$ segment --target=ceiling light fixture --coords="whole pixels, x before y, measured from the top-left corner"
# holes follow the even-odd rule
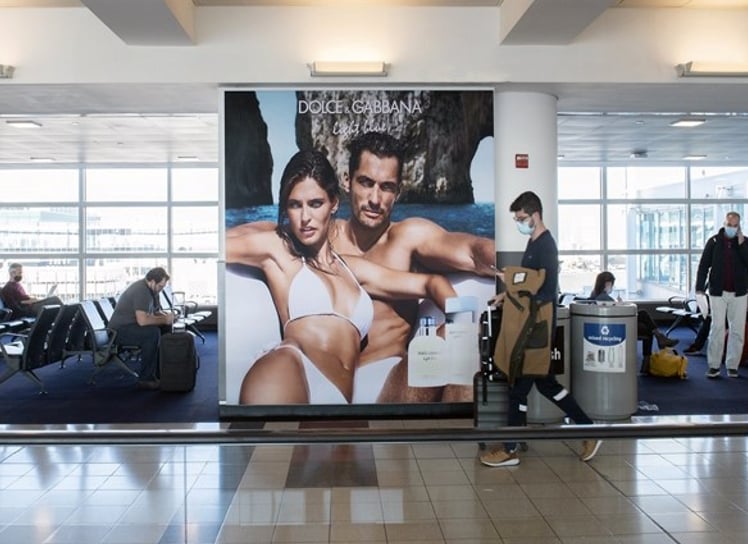
[[[50,163],[55,162],[55,159],[50,157],[33,157],[33,156],[28,158],[30,162],[41,163]]]
[[[198,157],[194,155],[181,155],[176,157],[175,161],[178,162],[198,162],[200,161],[199,157]]]
[[[688,154],[690,155],[683,156],[682,159],[685,160],[702,160],[708,157],[706,156],[708,155],[700,154]]]
[[[19,128],[39,128],[43,125],[40,123],[32,120],[24,119],[10,119],[6,120],[6,124]]]
[[[0,64],[0,79],[10,79],[14,76],[15,67],[11,65],[6,65]]]
[[[670,123],[670,126],[684,128],[690,128],[702,125],[707,121],[703,118],[682,118],[677,120]]]
[[[678,64],[675,67],[678,77],[748,77],[748,64],[709,63],[689,61],[688,63]]]
[[[380,61],[315,61],[309,65],[310,73],[311,77],[334,77],[357,76],[367,76],[380,77],[387,76],[388,72],[388,67],[387,63]]]
[[[629,157],[632,159],[643,159],[648,158],[648,151],[646,150],[635,150],[630,153]]]

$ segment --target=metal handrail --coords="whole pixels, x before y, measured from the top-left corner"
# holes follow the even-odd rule
[[[393,429],[309,428],[294,430],[267,430],[227,428],[207,429],[162,429],[134,428],[114,429],[106,428],[78,429],[12,429],[0,431],[0,443],[23,445],[106,445],[139,444],[148,445],[185,444],[245,445],[341,443],[490,442],[519,440],[572,439],[626,439],[731,436],[748,436],[748,421],[708,421],[703,422],[635,423],[618,423],[583,425],[554,425],[519,427],[503,427],[492,429],[460,428],[447,428],[423,429],[419,428]]]

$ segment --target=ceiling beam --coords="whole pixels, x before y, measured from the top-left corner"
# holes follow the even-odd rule
[[[193,0],[80,0],[89,9],[109,28],[128,45],[163,46],[172,46],[195,45],[195,8]]]
[[[500,9],[500,44],[505,45],[563,45],[571,43],[576,37],[604,11],[618,3],[618,0],[504,0]]]

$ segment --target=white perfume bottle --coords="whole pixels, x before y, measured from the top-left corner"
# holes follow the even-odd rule
[[[428,387],[441,386],[446,384],[445,340],[436,335],[435,319],[431,316],[420,317],[418,330],[415,337],[410,342],[408,348],[408,386],[413,387]]]
[[[447,383],[463,385],[472,385],[475,373],[479,370],[480,364],[478,316],[478,298],[473,296],[459,296],[445,299],[445,342],[447,346],[446,356],[447,376]]]

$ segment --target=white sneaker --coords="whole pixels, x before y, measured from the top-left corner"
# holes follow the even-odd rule
[[[487,453],[480,456],[480,462],[487,466],[494,467],[515,466],[520,464],[520,460],[515,452],[508,452],[503,448],[496,448]]]
[[[582,450],[580,454],[580,459],[585,462],[591,460],[597,453],[603,441],[601,440],[584,440],[582,443]]]

